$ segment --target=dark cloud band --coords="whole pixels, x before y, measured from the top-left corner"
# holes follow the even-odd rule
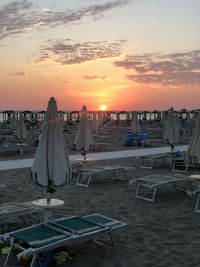
[[[191,51],[182,53],[174,53],[166,55],[154,54],[146,54],[137,56],[128,56],[123,60],[114,62],[114,66],[121,67],[125,69],[134,71],[134,74],[127,75],[127,78],[134,81],[138,83],[152,83],[157,84],[178,86],[181,85],[188,85],[195,86],[200,83],[200,50]]]
[[[27,0],[21,1],[14,1],[4,6],[0,10],[0,40],[8,36],[19,34],[24,32],[28,28],[34,28],[48,26],[54,27],[62,24],[66,25],[74,22],[78,22],[89,16],[95,18],[101,17],[106,11],[111,10],[115,8],[123,6],[129,3],[131,0],[118,0],[82,8],[78,10],[73,10],[55,11],[47,10],[44,12],[39,11],[33,3]]]
[[[121,41],[112,42],[110,43],[105,41],[103,42],[91,42],[79,43],[75,43],[70,40],[63,41],[49,42],[49,46],[41,48],[41,56],[34,61],[37,63],[43,62],[45,60],[50,58],[59,63],[63,65],[79,64],[82,63],[99,59],[111,58],[119,56],[121,53]]]

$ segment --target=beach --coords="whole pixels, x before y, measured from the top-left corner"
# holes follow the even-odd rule
[[[198,232],[199,224],[199,214],[194,212],[196,201],[196,197],[187,196],[185,193],[176,191],[171,185],[158,190],[154,203],[135,198],[136,184],[131,185],[126,181],[117,180],[111,175],[98,175],[88,188],[84,188],[76,185],[76,175],[72,182],[61,188],[56,189],[53,198],[63,199],[65,203],[64,206],[53,211],[53,218],[89,215],[87,214],[98,213],[125,222],[127,226],[113,234],[118,248],[116,251],[111,247],[107,246],[100,246],[96,244],[87,242],[70,248],[74,258],[61,266],[81,267],[86,266],[112,267],[153,266],[200,266],[199,246],[199,236]],[[30,168],[10,170],[0,172],[1,182],[7,184],[7,189],[1,189],[1,203],[16,201],[20,202],[31,201],[40,198],[46,197],[45,189],[38,186],[32,183],[30,175]],[[136,158],[126,158],[103,161],[87,162],[90,166],[97,165],[101,166],[108,165],[119,165],[135,167],[134,169],[128,172],[128,179],[130,180],[152,174],[172,174],[171,169],[167,166],[157,166],[151,170],[139,168]],[[198,173],[198,169],[190,169],[187,175]],[[5,260],[5,256],[1,254],[0,261],[2,267]],[[10,266],[20,266],[15,264],[16,257],[12,257],[12,262]]]
[[[67,247],[72,258],[60,266],[83,267],[148,267],[166,267],[170,266],[177,267],[195,267],[200,266],[199,246],[199,236],[198,231],[200,214],[195,212],[197,196],[190,196],[183,192],[179,191],[171,184],[158,188],[154,202],[150,202],[136,197],[137,179],[150,175],[173,176],[174,174],[170,165],[170,146],[161,142],[162,129],[160,125],[151,124],[146,128],[149,135],[147,142],[143,146],[125,146],[125,141],[131,129],[124,120],[117,124],[114,122],[100,131],[95,137],[95,148],[87,154],[87,160],[84,162],[80,152],[68,147],[69,155],[74,171],[73,180],[69,183],[62,187],[58,187],[52,197],[65,201],[63,206],[53,210],[53,219],[75,216],[83,216],[96,213],[124,222],[126,226],[113,233],[118,250],[114,250],[112,246],[104,246],[91,242],[85,242]],[[46,188],[35,185],[31,179],[31,166],[0,171],[1,183],[5,184],[7,188],[0,188],[0,204],[11,202],[28,202],[47,197]],[[122,172],[113,173],[109,171],[102,173],[96,173],[87,188],[76,185],[78,168],[113,167],[119,166],[130,167],[126,169],[126,181],[115,178],[124,178]],[[37,147],[31,146],[21,156],[18,150],[3,152],[0,155],[1,167],[4,161],[13,160],[13,166],[16,160],[34,159]],[[154,151],[165,151],[167,157],[163,160],[156,160],[152,169],[140,168],[140,156]],[[17,223],[18,229],[28,226],[18,218],[13,218],[8,221],[5,219],[0,222],[5,232],[10,223]],[[199,174],[198,168],[189,168],[188,173],[181,173],[188,177],[192,174]],[[14,255],[10,262],[9,267],[17,267],[16,258]],[[0,255],[0,267],[4,264],[6,255]],[[98,238],[102,241],[111,241],[104,235]],[[177,147],[187,148],[188,142],[184,142]],[[36,217],[31,216],[32,224],[37,224]],[[69,138],[66,138],[66,144],[70,146]],[[41,214],[40,221],[44,219]],[[54,263],[48,266],[56,266]],[[191,126],[185,125],[186,129]]]
[[[185,1],[177,0],[170,1],[140,0],[77,0],[73,1],[61,0],[56,1],[0,0],[0,49],[1,53],[0,84],[0,267],[178,267],[200,267],[200,108],[199,104],[200,94],[200,36],[199,32],[200,18],[200,1],[196,0]]]

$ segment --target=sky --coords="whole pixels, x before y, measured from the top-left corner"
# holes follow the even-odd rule
[[[178,110],[183,108],[192,109],[199,108],[200,90],[200,0],[74,0],[0,0],[0,110],[45,110],[51,96],[55,97],[59,110],[80,110],[83,105],[87,106],[88,110],[99,110],[100,105],[106,105],[108,110],[165,110],[172,106]]]

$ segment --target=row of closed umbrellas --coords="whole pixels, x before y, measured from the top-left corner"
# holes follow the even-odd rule
[[[32,179],[35,184],[46,187],[48,192],[52,192],[52,188],[66,184],[72,179],[72,171],[66,146],[57,109],[55,98],[52,97],[49,101],[43,125],[42,132],[32,168]],[[88,120],[86,106],[83,106],[80,120],[77,133],[75,139],[75,148],[80,151],[82,155],[86,158],[86,154],[90,147],[94,145],[94,141],[91,126]],[[200,114],[199,112],[197,123],[186,154],[186,159],[193,163],[200,163]],[[164,138],[168,140],[169,144],[176,144],[178,137],[178,128],[177,119],[172,108],[171,107],[164,131]],[[138,128],[133,131],[139,131],[139,124],[137,122],[137,116],[133,114],[132,118],[134,127],[138,127]]]
[[[46,187],[49,193],[53,192],[53,188],[56,187],[61,186],[69,182],[72,178],[72,170],[64,138],[56,103],[55,98],[51,97],[49,101],[42,128],[42,133],[40,137],[40,141],[37,149],[34,161],[31,172],[32,179],[35,184]],[[94,141],[92,132],[90,124],[87,117],[87,110],[86,106],[83,106],[80,120],[77,133],[75,139],[75,148],[81,151],[81,153],[86,160],[86,152],[94,145]],[[48,199],[50,202],[50,194]]]

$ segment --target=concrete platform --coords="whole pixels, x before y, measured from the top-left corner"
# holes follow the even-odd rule
[[[87,153],[87,160],[90,161],[113,159],[131,157],[135,157],[149,155],[155,155],[161,153],[169,152],[171,147],[167,146],[165,147],[150,148],[127,150],[120,151],[106,152],[93,153],[91,152]],[[17,159],[19,160],[0,161],[0,170],[8,170],[21,168],[25,168],[32,167],[33,161],[35,159]],[[71,161],[78,161],[83,160],[82,156],[78,154],[79,155],[70,155],[69,157]],[[182,152],[186,151],[188,147],[188,145],[180,145],[175,148]]]

